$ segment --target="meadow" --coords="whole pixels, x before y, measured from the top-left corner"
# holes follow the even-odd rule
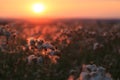
[[[58,20],[54,22],[47,24],[34,24],[27,22],[16,21],[12,21],[7,23],[3,22],[0,23],[0,80],[67,80],[70,75],[71,75],[71,70],[74,70],[74,74],[72,74],[74,76],[74,80],[78,79],[80,74],[82,71],[82,67],[83,65],[94,64],[97,66],[101,66],[105,68],[105,72],[110,74],[113,79],[114,80],[119,80],[120,78],[119,73],[120,75],[120,62],[119,64],[120,58],[120,21],[100,20]],[[29,58],[31,55],[35,57],[33,58]]]

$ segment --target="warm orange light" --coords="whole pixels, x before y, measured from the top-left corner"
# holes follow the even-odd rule
[[[44,11],[44,9],[45,9],[43,4],[42,4],[37,3],[33,5],[33,11],[36,13],[40,13]]]

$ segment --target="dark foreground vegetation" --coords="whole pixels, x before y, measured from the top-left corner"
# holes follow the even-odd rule
[[[83,64],[94,64],[97,66],[101,66],[105,68],[106,73],[110,73],[111,77],[112,76],[113,80],[119,80],[120,78],[120,26],[120,22],[102,22],[97,21],[87,22],[78,22],[80,21],[74,22],[75,21],[71,22],[62,22],[46,25],[39,25],[39,26],[16,22],[10,23],[6,25],[1,25],[0,28],[4,28],[5,32],[1,33],[0,34],[0,80],[67,80],[68,78],[71,74],[73,75],[75,79],[74,80],[78,79],[81,72],[82,72],[82,68]],[[34,37],[34,42],[36,39],[40,39],[45,42],[49,42],[53,45],[59,50],[59,54],[57,54],[58,59],[52,60],[50,59],[53,59],[49,57],[47,58],[43,57],[42,52],[44,50],[49,50],[44,47],[45,48],[40,48],[40,50],[34,45],[29,45],[30,42],[26,41],[31,37]],[[27,59],[30,55],[41,56],[43,60],[37,63],[34,59],[29,64]],[[47,53],[47,56],[52,56],[53,58],[56,54],[51,55],[50,53]],[[5,34],[6,30],[10,35],[5,35]],[[71,73],[72,69],[74,73]],[[53,51],[56,49],[52,49]],[[36,55],[36,51],[37,49],[37,53]],[[31,47],[33,48],[28,48]]]

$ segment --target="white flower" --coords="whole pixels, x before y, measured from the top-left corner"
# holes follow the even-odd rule
[[[32,60],[38,58],[34,55],[29,55],[27,58],[29,64],[32,63]]]
[[[93,44],[93,50],[96,50],[99,44],[99,42],[98,44],[97,42]]]
[[[49,49],[54,49],[54,46],[49,43],[45,43],[41,46],[44,48]]]

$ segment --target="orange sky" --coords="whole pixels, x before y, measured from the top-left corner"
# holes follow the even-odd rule
[[[23,18],[38,17],[42,17],[59,18],[120,18],[120,0],[1,0],[0,3],[0,17],[8,18],[6,17],[13,18],[21,18],[25,17]],[[32,10],[32,5],[35,3],[39,3],[37,2],[44,4],[45,8],[45,11],[41,13],[37,14],[35,14]]]

